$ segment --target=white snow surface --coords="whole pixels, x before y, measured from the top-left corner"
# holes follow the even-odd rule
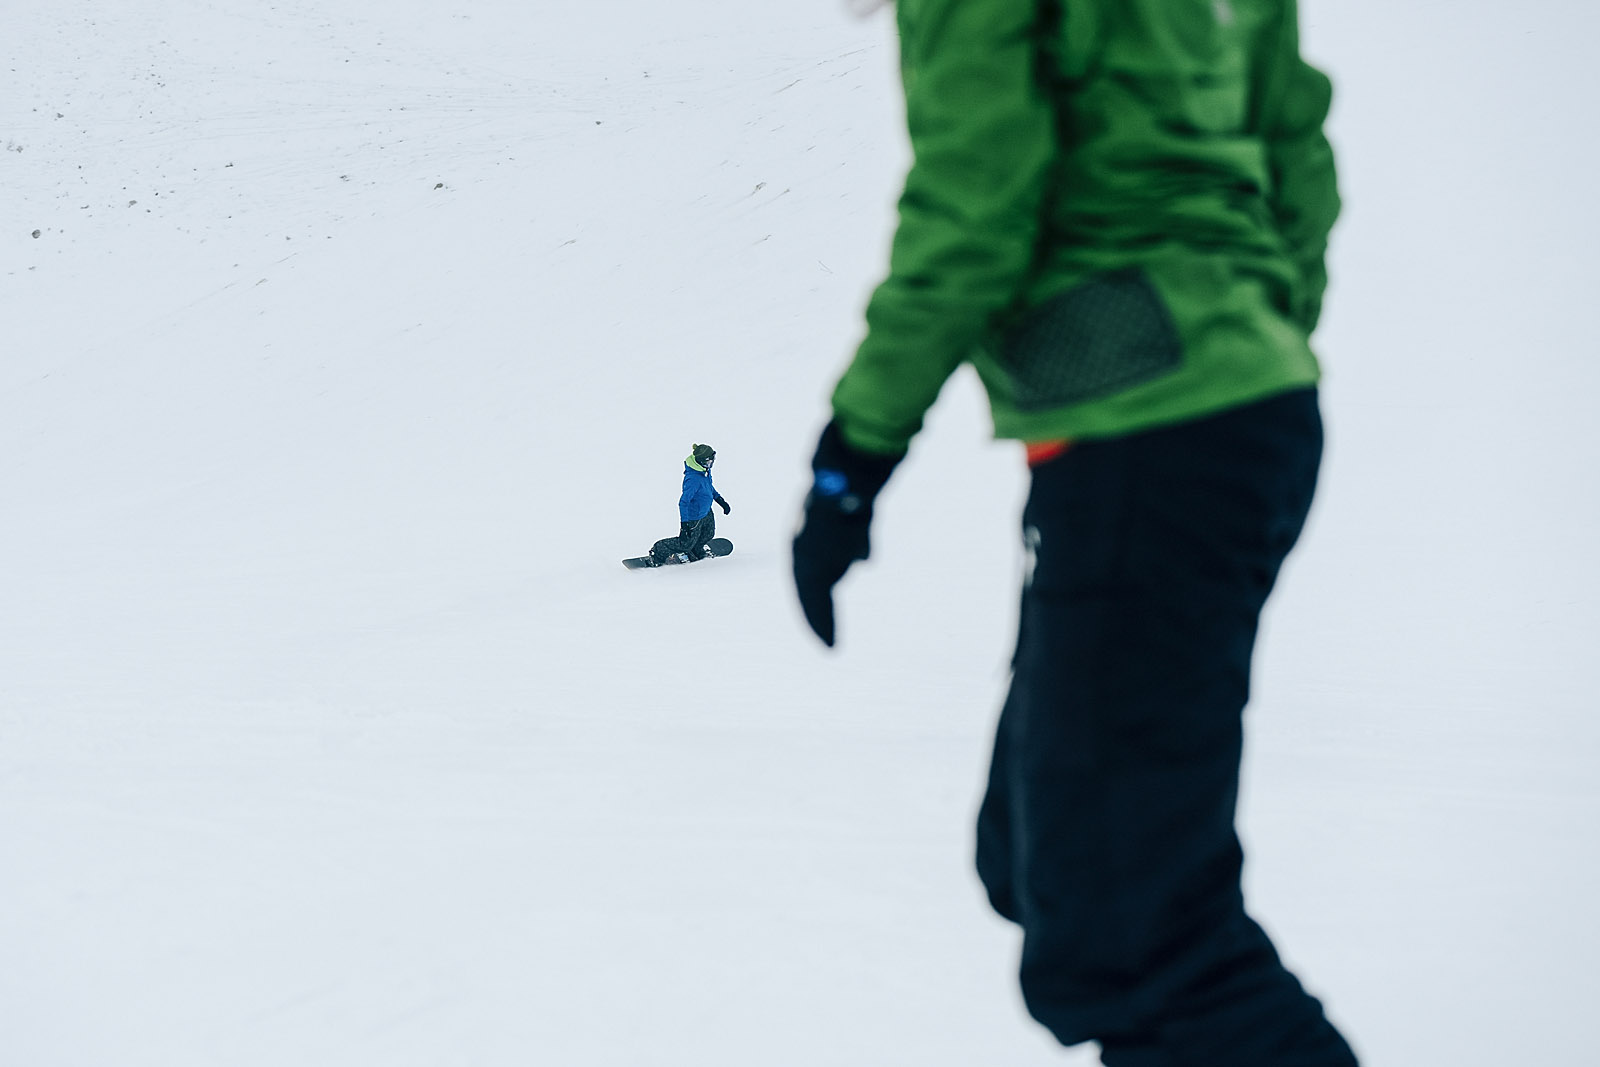
[[[6,1067],[541,1065],[683,1067],[1089,1064],[1025,1018],[1015,986],[1016,933],[988,912],[970,865],[972,827],[1015,624],[1023,466],[1016,446],[994,443],[975,381],[956,378],[882,502],[873,558],[841,587],[842,649],[826,653],[805,631],[787,585],[787,551],[812,443],[885,257],[905,151],[889,13],[859,22],[825,0],[435,4],[349,0],[54,0],[7,10],[0,113],[0,1057]],[[1595,294],[1594,8],[1574,3],[1413,5],[1305,0],[1305,49],[1336,77],[1335,136],[1346,196],[1322,333],[1330,443],[1319,506],[1268,615],[1257,665],[1241,815],[1251,906],[1371,1066],[1580,1067],[1600,1062],[1591,1011],[1600,994],[1600,759]],[[715,444],[733,557],[689,568],[629,574],[617,562],[674,530],[681,457],[699,440]]]

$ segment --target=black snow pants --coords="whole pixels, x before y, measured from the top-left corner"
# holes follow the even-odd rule
[[[708,510],[705,516],[698,520],[681,522],[679,536],[658,540],[652,547],[650,554],[656,564],[661,565],[675,553],[684,553],[692,560],[699,560],[705,556],[705,547],[715,536],[714,508]]]
[[[1242,746],[1242,722],[1259,614],[1310,507],[1323,444],[1316,392],[1304,389],[1206,419],[1112,440],[1080,443],[1034,470],[1024,521],[1029,563],[1012,685],[1000,719],[987,793],[979,815],[977,866],[995,909],[1023,927],[1021,982],[1028,1009],[1065,1045],[1095,1040],[1108,1067],[1353,1067],[1356,1057],[1315,1000],[1282,964],[1265,932],[1245,913],[1241,888],[1242,853],[1234,822]]]

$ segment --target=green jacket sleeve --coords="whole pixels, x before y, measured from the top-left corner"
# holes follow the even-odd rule
[[[1051,107],[1038,73],[1038,5],[1032,0],[900,0],[898,11],[907,123],[914,158],[901,200],[888,277],[873,293],[866,312],[868,332],[833,395],[834,416],[846,441],[857,448],[880,453],[903,453],[948,377],[982,338],[995,314],[1012,302],[1032,262],[1048,171],[1056,150]]]
[[[1327,281],[1325,258],[1329,235],[1340,208],[1333,153],[1323,129],[1331,104],[1332,85],[1326,76],[1303,61],[1300,54],[1297,3],[1286,3],[1261,95],[1268,106],[1262,117],[1262,136],[1266,143],[1272,178],[1270,203],[1290,256],[1299,273],[1301,285],[1291,309],[1292,316],[1309,334],[1317,325]]]

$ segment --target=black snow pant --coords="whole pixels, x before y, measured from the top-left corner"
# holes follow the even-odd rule
[[[660,565],[676,553],[684,553],[692,560],[699,560],[705,556],[705,548],[715,535],[714,509],[709,509],[705,516],[697,520],[681,522],[679,536],[658,540],[652,547],[650,554],[655,564]]]
[[[1023,927],[1021,983],[1028,1010],[1066,1046],[1096,1040],[1107,1067],[1353,1067],[1356,1057],[1320,1007],[1281,962],[1266,934],[1245,912],[1241,888],[1242,853],[1234,824],[1242,745],[1242,722],[1259,614],[1310,507],[1322,448],[1316,392],[1304,389],[1206,419],[1111,440],[1074,444],[1064,455],[1035,467],[1024,522],[1029,564],[1012,685],[1000,718],[990,779],[979,817],[977,866],[995,909]]]

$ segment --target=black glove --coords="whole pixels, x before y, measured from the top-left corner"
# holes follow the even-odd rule
[[[803,524],[793,543],[793,572],[800,603],[808,624],[827,646],[833,646],[836,637],[831,591],[853,562],[869,558],[869,531],[874,501],[902,456],[864,453],[847,444],[832,421],[823,431],[812,463],[814,483],[804,502]]]
[[[725,516],[731,513],[731,505],[719,494],[714,494],[714,502],[721,507]]]

